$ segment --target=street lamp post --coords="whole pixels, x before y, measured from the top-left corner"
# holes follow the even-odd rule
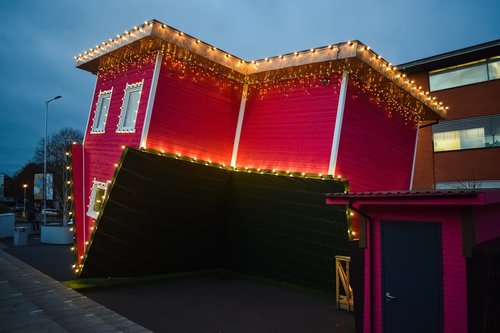
[[[28,185],[27,184],[23,184],[24,192],[23,210],[23,216],[26,217],[26,190]]]
[[[59,99],[63,96],[55,96],[55,97],[49,100],[45,101],[45,131],[44,152],[44,166],[43,187],[43,225],[46,225],[46,195],[47,193],[46,188],[47,166],[47,135],[48,113],[48,107],[50,102],[57,99]]]

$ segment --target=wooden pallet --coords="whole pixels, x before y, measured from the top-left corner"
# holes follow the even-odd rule
[[[354,311],[353,289],[350,285],[350,257],[344,256],[336,256],[335,264],[336,270],[336,298],[337,308],[342,309],[348,311]]]

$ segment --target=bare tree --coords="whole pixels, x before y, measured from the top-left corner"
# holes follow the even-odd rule
[[[68,197],[70,194],[68,184],[70,174],[67,168],[70,161],[70,159],[67,153],[72,142],[81,143],[83,139],[83,135],[80,131],[70,128],[65,128],[48,138],[47,147],[47,172],[53,174],[53,184],[54,200],[59,202],[59,204],[63,212],[63,222],[65,223],[67,219],[69,206]],[[44,139],[41,139],[38,144],[35,150],[33,161],[38,164],[43,164],[44,156]]]

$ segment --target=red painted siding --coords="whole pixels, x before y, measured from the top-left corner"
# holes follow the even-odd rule
[[[316,173],[327,173],[330,156],[338,102],[340,76],[336,74],[330,76],[330,84],[326,86],[320,83],[321,77],[313,77],[306,80],[296,80],[280,81],[278,86],[251,86],[249,90],[241,136],[237,161],[237,165],[241,167],[298,171]]]
[[[83,170],[83,146],[78,144],[73,144],[71,147],[72,171],[72,178],[74,198],[74,222],[76,238],[77,240],[76,253],[84,253],[84,243],[78,240],[83,239],[83,235],[85,226],[84,221],[86,220],[84,207],[86,206],[83,194],[83,183],[84,179]]]
[[[413,122],[405,119],[395,105],[381,101],[378,96],[361,87],[360,83],[350,78],[348,86],[336,170],[336,174],[348,179],[351,191],[404,190],[409,190],[410,184],[416,134],[416,127]]]
[[[115,169],[115,164],[119,161],[122,151],[122,145],[138,148],[139,146],[144,122],[144,118],[151,86],[156,55],[152,54],[146,58],[137,62],[112,69],[98,76],[88,123],[83,150],[83,164],[84,168],[83,195],[85,202],[85,214],[91,197],[93,180],[104,182],[111,180]],[[134,133],[116,133],[126,85],[143,81],[143,83]],[[95,134],[90,132],[92,127],[99,94],[100,91],[104,91],[113,89],[107,116],[104,133]],[[94,221],[85,215],[85,228],[82,232],[83,237],[78,237],[78,249],[84,248],[84,241],[88,241]],[[83,252],[78,251],[79,259]]]
[[[373,332],[377,333],[382,332],[382,298],[381,244],[380,220],[431,222],[441,222],[442,247],[443,308],[444,333],[463,333],[467,332],[466,266],[465,259],[462,255],[461,213],[460,208],[426,207],[425,211],[418,206],[412,207],[405,206],[388,208],[381,206],[367,210],[368,214],[374,218],[373,227],[373,254],[374,264],[373,277],[370,277],[370,254],[368,249],[365,253],[365,311],[364,315],[365,321],[364,333],[370,332],[370,305],[369,293],[371,281],[373,278],[374,292],[374,323]]]
[[[242,92],[242,84],[195,66],[187,66],[174,59],[170,55],[166,55],[161,68],[147,142],[147,147],[151,148],[226,164],[230,164]]]

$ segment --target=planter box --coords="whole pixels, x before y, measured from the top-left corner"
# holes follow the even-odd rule
[[[70,227],[66,226],[52,226],[42,225],[40,233],[40,242],[47,244],[57,244],[66,245],[75,243],[73,239],[74,235],[72,231],[70,231]]]
[[[14,233],[15,223],[15,214],[11,213],[3,213],[5,214],[0,214],[0,238],[13,237]]]

